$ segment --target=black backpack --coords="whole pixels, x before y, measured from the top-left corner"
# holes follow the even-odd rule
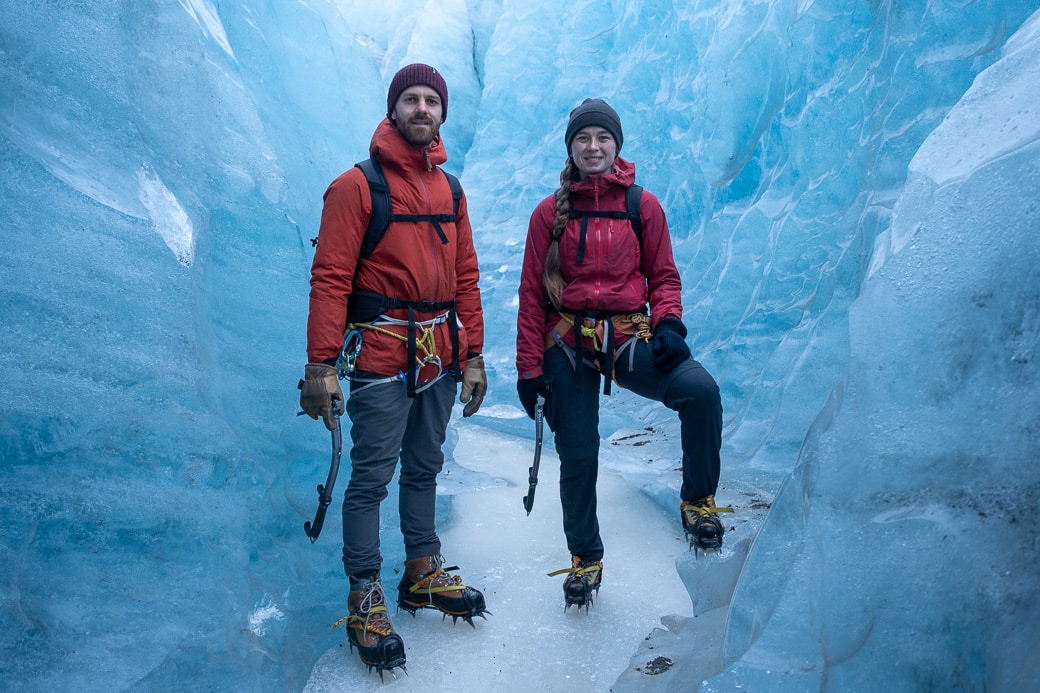
[[[455,176],[441,169],[449,184],[453,200],[453,214],[423,215],[395,215],[391,213],[391,203],[390,192],[381,165],[373,157],[355,164],[364,174],[369,187],[372,201],[372,212],[362,242],[358,265],[372,253],[381,240],[392,221],[419,221],[428,220],[432,222],[442,242],[446,245],[447,239],[439,225],[442,222],[456,222],[462,192],[461,185]],[[318,241],[317,237],[311,239],[312,246],[316,246]]]
[[[390,192],[381,165],[373,157],[355,164],[364,174],[370,190],[372,199],[372,213],[363,239],[359,261],[369,257],[383,237],[387,228],[392,221],[431,221],[443,244],[447,244],[448,241],[440,226],[440,222],[456,222],[462,193],[460,182],[455,176],[441,169],[449,184],[453,200],[453,212],[449,214],[392,214]]]
[[[633,184],[626,189],[626,211],[605,211],[601,212],[570,210],[569,219],[582,219],[577,258],[578,262],[584,261],[587,226],[588,217],[623,219],[628,219],[637,238],[641,243],[641,233],[640,202],[643,189],[640,185]]]

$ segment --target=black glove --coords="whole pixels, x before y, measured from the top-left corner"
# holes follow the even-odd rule
[[[670,372],[691,356],[690,348],[686,342],[687,330],[684,324],[678,318],[666,317],[657,324],[650,344],[656,368],[664,373]]]
[[[542,394],[545,399],[545,403],[543,411],[547,417],[547,411],[549,407],[550,395],[551,389],[549,385],[550,381],[547,380],[543,374],[530,379],[518,379],[517,384],[517,389],[520,401],[527,414],[531,419],[535,419],[535,411],[537,395]]]

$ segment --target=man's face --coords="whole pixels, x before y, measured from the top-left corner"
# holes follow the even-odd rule
[[[429,86],[417,85],[403,91],[395,105],[392,119],[406,141],[417,146],[428,146],[439,133],[439,127],[442,121],[443,105],[437,92]]]

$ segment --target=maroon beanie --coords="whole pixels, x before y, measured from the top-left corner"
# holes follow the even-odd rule
[[[394,77],[389,87],[387,101],[387,113],[388,117],[393,113],[396,103],[402,92],[415,85],[425,85],[435,90],[440,96],[442,103],[442,123],[446,120],[448,101],[448,92],[446,84],[440,73],[434,68],[428,65],[420,63],[414,63],[401,68]]]

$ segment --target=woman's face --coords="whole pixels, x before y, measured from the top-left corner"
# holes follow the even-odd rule
[[[615,159],[617,155],[617,146],[615,140],[608,130],[598,126],[589,126],[578,131],[571,142],[571,157],[583,177],[589,175],[597,175],[613,172]]]

